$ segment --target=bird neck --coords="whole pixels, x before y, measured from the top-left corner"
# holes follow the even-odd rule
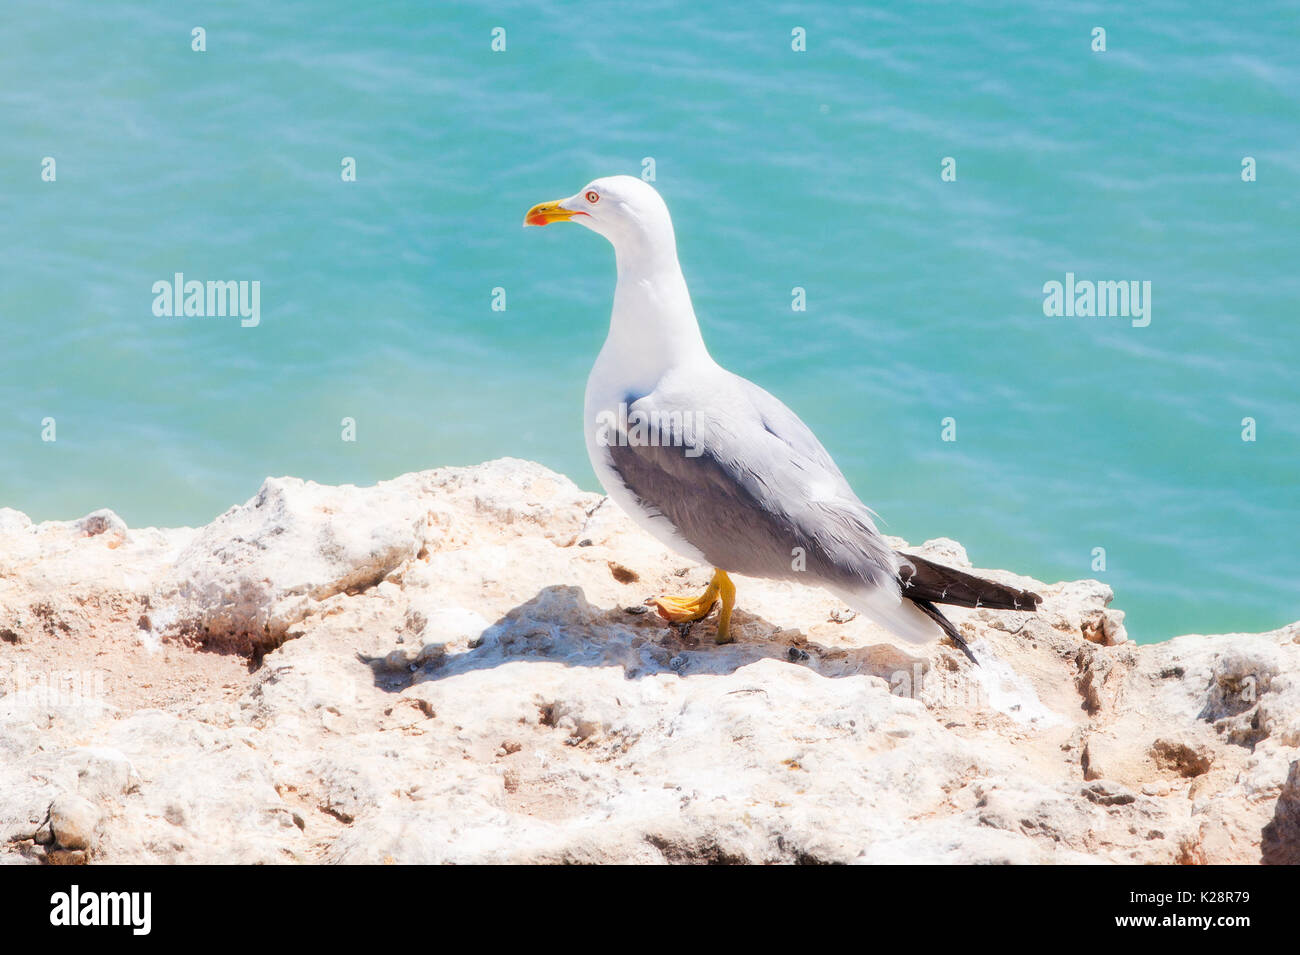
[[[624,367],[637,370],[638,385],[651,389],[663,374],[675,366],[708,355],[674,248],[639,243],[632,247],[622,244],[616,246],[618,274],[606,351],[613,352]]]

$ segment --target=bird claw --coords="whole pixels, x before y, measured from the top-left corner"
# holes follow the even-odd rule
[[[645,602],[648,606],[653,607],[659,616],[666,621],[673,624],[691,623],[704,618],[712,611],[717,602],[715,595],[706,594],[699,598],[681,598],[663,595],[648,598]]]

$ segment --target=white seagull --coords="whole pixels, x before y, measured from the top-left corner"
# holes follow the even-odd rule
[[[976,663],[960,634],[935,604],[1035,611],[1040,596],[893,550],[878,532],[871,515],[810,429],[774,395],[717,365],[705,346],[678,261],[672,220],[657,190],[635,176],[614,176],[594,180],[572,197],[533,206],[525,216],[525,226],[574,221],[607,238],[616,250],[617,276],[609,334],[589,376],[585,398],[586,444],[594,470],[608,495],[642,527],[666,546],[715,570],[710,586],[697,597],[658,596],[648,600],[667,621],[703,620],[720,600],[717,642],[728,643],[736,590],[727,573],[801,582],[821,587],[900,637],[921,644],[947,635]]]

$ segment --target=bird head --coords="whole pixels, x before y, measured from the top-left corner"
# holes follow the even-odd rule
[[[553,222],[568,221],[578,223],[604,236],[618,249],[645,244],[675,248],[671,221],[666,204],[655,189],[640,178],[624,175],[595,179],[572,197],[534,205],[525,216],[524,225],[544,226]]]

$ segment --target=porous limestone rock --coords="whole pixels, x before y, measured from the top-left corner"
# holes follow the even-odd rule
[[[1297,863],[1300,849],[1300,623],[1266,634],[1190,636],[1142,647],[1128,639],[1108,586],[1095,580],[1046,584],[1007,571],[979,571],[1044,595],[1039,613],[952,609],[951,616],[982,663],[975,668],[951,645],[904,645],[827,594],[795,583],[737,579],[736,643],[716,646],[712,618],[681,632],[644,610],[646,595],[702,590],[711,572],[664,550],[607,500],[536,464],[509,459],[407,475],[366,489],[269,478],[253,498],[200,529],[129,529],[110,511],[42,525],[0,508],[0,860],[59,863],[494,862],[926,862]],[[962,545],[940,538],[914,549],[933,559],[969,567]]]

